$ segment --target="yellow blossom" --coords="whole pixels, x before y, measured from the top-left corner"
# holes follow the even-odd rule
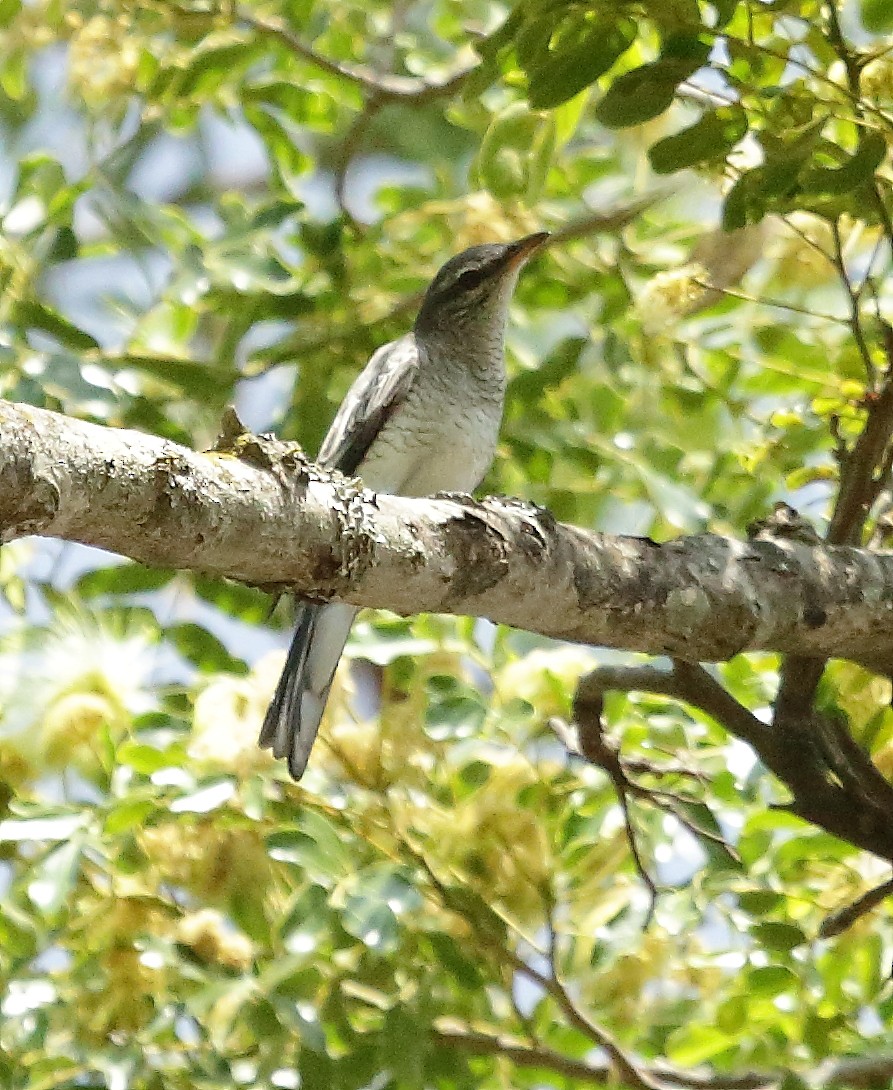
[[[258,747],[257,740],[264,713],[273,692],[282,662],[279,652],[263,658],[248,677],[240,678],[225,675],[213,678],[195,700],[192,737],[188,746],[190,755],[198,765],[228,770],[241,777],[272,764],[270,753]]]
[[[250,968],[254,957],[253,945],[247,936],[233,928],[217,910],[205,908],[186,916],[179,923],[176,934],[177,940],[191,949],[200,960],[210,964],[217,964],[235,972],[245,972]]]
[[[434,811],[430,807],[418,808],[412,815],[405,806],[401,817],[436,848],[437,861],[457,872],[488,899],[499,904],[519,923],[535,926],[542,921],[543,896],[551,871],[550,851],[540,815],[518,803],[519,794],[538,783],[535,769],[519,758],[514,758],[501,765],[494,765],[485,784],[448,811]]]
[[[568,646],[537,649],[502,668],[494,679],[497,695],[504,702],[519,698],[531,704],[543,720],[553,716],[567,717],[570,712],[571,701],[579,678],[594,666],[592,653],[583,647]]]
[[[710,287],[708,273],[704,266],[696,263],[690,263],[679,268],[658,273],[642,289],[636,302],[636,309],[646,330],[653,333],[663,331],[677,323],[681,319],[714,301],[717,297],[715,290]]]
[[[262,833],[253,827],[243,828],[223,827],[218,819],[202,818],[190,822],[173,820],[146,827],[138,835],[138,843],[156,870],[155,880],[181,886],[214,903],[225,903],[231,895],[263,897],[270,883],[271,869]]]
[[[140,59],[140,47],[129,20],[123,15],[115,19],[102,15],[97,15],[84,22],[73,24],[69,50],[69,81],[86,102],[100,105],[117,96],[125,95],[132,91]]]

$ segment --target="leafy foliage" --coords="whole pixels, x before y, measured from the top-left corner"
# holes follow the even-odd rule
[[[250,423],[316,447],[349,383],[376,346],[406,330],[424,283],[447,255],[473,243],[550,227],[556,243],[520,283],[509,345],[510,381],[500,454],[485,487],[525,497],[582,526],[662,537],[709,528],[737,534],[784,499],[821,524],[837,496],[842,451],[858,437],[887,366],[892,70],[888,5],[742,0],[583,3],[579,0],[452,0],[224,3],[0,1],[0,396],[207,447],[232,399]],[[567,1064],[602,1066],[600,1027],[640,1063],[813,1074],[825,1058],[890,1051],[889,924],[865,918],[833,941],[816,938],[823,919],[884,875],[875,862],[773,807],[785,794],[712,719],[658,696],[609,694],[606,717],[646,793],[630,803],[639,852],[663,888],[647,930],[648,899],[608,777],[567,752],[547,724],[568,717],[575,680],[603,656],[461,621],[372,617],[357,626],[310,775],[299,789],[254,744],[278,666],[265,597],[252,590],[19,542],[0,553],[0,1083],[13,1087],[525,1087],[572,1079]],[[885,775],[893,772],[889,683],[835,663],[819,690],[823,708],[844,714]],[[753,656],[719,669],[734,697],[764,716],[778,682],[776,659]]]

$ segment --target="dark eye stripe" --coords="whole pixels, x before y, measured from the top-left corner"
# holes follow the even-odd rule
[[[459,294],[464,293],[476,287],[489,275],[489,271],[485,268],[466,270],[454,281],[449,290],[451,294]]]

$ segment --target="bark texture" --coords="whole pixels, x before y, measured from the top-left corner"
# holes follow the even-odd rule
[[[320,599],[338,598],[362,606],[385,607],[405,614],[425,611],[473,615],[558,638],[699,662],[723,660],[743,651],[769,650],[803,656],[847,658],[879,671],[893,671],[893,554],[761,536],[744,542],[707,533],[658,544],[643,538],[605,536],[556,522],[547,511],[512,499],[452,497],[422,500],[372,494],[359,482],[317,469],[296,446],[231,428],[212,451],[199,453],[150,435],[91,424],[32,407],[0,402],[0,541],[35,534],[83,542],[157,566],[190,569]]]

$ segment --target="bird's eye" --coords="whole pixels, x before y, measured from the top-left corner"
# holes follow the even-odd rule
[[[467,270],[458,276],[450,287],[450,293],[462,294],[475,288],[487,277],[488,273],[486,269],[477,268]]]

